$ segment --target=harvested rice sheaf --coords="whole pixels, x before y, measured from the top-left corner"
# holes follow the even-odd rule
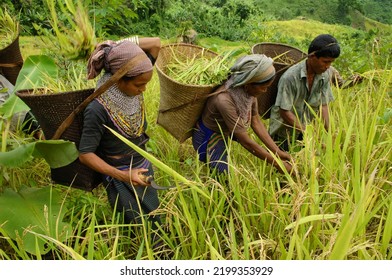
[[[289,51],[283,52],[285,53],[280,54],[273,58],[274,62],[277,63],[288,65],[291,65],[295,63],[295,60],[291,57],[288,55]]]
[[[0,9],[0,49],[3,49],[9,45],[17,38],[19,30],[18,29],[18,23],[15,17],[11,16],[8,12],[8,11],[4,9]]]
[[[171,61],[166,65],[164,70],[166,75],[178,82],[183,84],[204,86],[205,85],[215,85],[219,84],[226,79],[229,73],[228,58],[230,57],[230,53],[228,53],[224,56],[214,56],[208,55],[203,52],[190,56],[175,51],[175,49],[172,49]]]

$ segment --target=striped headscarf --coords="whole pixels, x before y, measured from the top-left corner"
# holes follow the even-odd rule
[[[98,76],[103,69],[107,72],[113,74],[117,71],[125,64],[131,59],[140,54],[144,54],[145,58],[137,65],[129,70],[124,76],[130,77],[134,77],[147,72],[152,71],[153,67],[151,61],[141,48],[136,44],[129,41],[125,41],[118,43],[109,40],[102,43],[97,45],[97,46],[91,55],[88,61],[87,69],[88,75],[88,79],[92,79]]]
[[[153,66],[151,61],[142,49],[135,43],[128,41],[117,43],[113,41],[105,41],[97,46],[95,50],[89,58],[87,67],[88,73],[88,78],[92,79],[98,76],[104,68],[105,74],[101,76],[97,83],[97,87],[101,86],[110,79],[112,75],[118,71],[122,66],[135,57],[141,54],[145,56],[139,63],[130,68],[124,76],[129,77],[134,77],[153,70]],[[118,84],[116,83],[95,99],[105,108],[105,109],[119,132],[126,136],[134,138],[140,136],[145,131],[145,121],[144,100],[143,95],[129,96],[118,88]]]

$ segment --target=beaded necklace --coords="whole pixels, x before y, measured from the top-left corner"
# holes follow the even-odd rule
[[[113,84],[105,93],[97,97],[97,101],[104,107],[113,123],[119,130],[122,135],[134,138],[138,137],[145,131],[145,107],[143,95],[131,96],[126,95],[118,89],[117,84]],[[105,73],[100,79],[97,84],[98,87],[111,77],[111,73]]]

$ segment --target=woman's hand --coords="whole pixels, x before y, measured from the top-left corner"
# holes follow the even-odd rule
[[[147,170],[149,169],[139,168],[136,169],[134,168],[127,170],[122,170],[121,173],[121,181],[128,183],[130,183],[134,186],[147,186],[151,184],[147,182],[146,181],[146,175],[143,174],[149,171]]]
[[[292,159],[290,154],[284,151],[280,150],[278,152],[279,159],[280,158],[284,161],[291,161],[291,159]]]
[[[148,172],[148,169],[142,168],[134,168],[127,170],[120,170],[108,164],[99,157],[94,153],[88,153],[84,154],[80,154],[79,159],[82,163],[86,165],[92,169],[102,174],[104,174],[126,183],[130,183],[135,186],[147,186],[151,184],[146,181],[146,177],[143,173]]]
[[[289,162],[285,161],[282,161],[284,167],[287,171],[290,175],[291,174],[293,170],[292,166]],[[284,171],[280,166],[280,165],[276,163],[275,166],[279,172],[283,174],[284,172]]]

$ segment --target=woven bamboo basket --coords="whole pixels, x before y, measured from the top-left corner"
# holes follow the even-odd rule
[[[20,51],[19,42],[19,34],[11,44],[0,50],[0,71],[4,77],[14,85],[15,85],[18,76],[21,69],[23,65],[23,58]]]
[[[51,139],[55,133],[57,129],[63,122],[75,109],[75,108],[94,92],[94,88],[83,90],[51,94],[33,94],[33,90],[21,90],[16,92],[17,96],[22,99],[31,110],[41,127],[46,139]],[[51,169],[51,178],[55,183],[80,189],[90,191],[96,187],[102,182],[101,175],[84,165],[78,159],[68,165],[60,168]],[[79,113],[70,125],[59,138],[74,142],[77,147],[79,146],[80,138],[83,126],[83,114]]]
[[[162,47],[156,62],[156,67],[160,83],[160,102],[157,123],[160,125],[179,141],[183,142],[192,135],[192,130],[201,114],[207,98],[202,98],[211,93],[215,89],[217,85],[208,85],[204,86],[196,85],[191,85],[180,83],[174,80],[165,73],[166,68],[169,63],[173,63],[173,53],[186,56],[190,58],[204,56],[202,57],[212,58],[218,56],[218,54],[202,47],[189,44],[177,43],[179,44],[170,44]],[[188,104],[185,106],[181,105]]]
[[[276,76],[271,86],[267,90],[267,92],[259,96],[258,99],[259,113],[264,119],[268,119],[270,116],[270,109],[274,104],[276,99],[279,79],[289,66],[293,65],[307,57],[306,53],[302,52],[301,50],[291,46],[283,44],[277,43],[270,43],[267,42],[255,44],[252,48],[252,54],[264,54],[269,57],[275,58],[280,55],[288,61],[279,62],[279,58],[274,62],[274,66],[276,70]]]

